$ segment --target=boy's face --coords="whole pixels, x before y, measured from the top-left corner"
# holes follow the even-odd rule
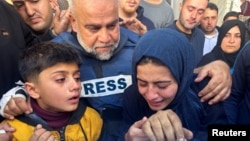
[[[79,68],[77,64],[71,64],[59,63],[42,71],[39,75],[38,77],[38,81],[34,83],[33,82],[29,82],[25,83],[26,89],[31,97],[37,100],[38,103],[41,108],[47,111],[54,112],[67,112],[75,110],[77,108],[80,96],[81,86],[80,79],[80,75]]]

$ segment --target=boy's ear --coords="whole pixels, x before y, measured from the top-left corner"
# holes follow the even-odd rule
[[[38,92],[35,84],[30,82],[26,82],[25,84],[25,88],[29,96],[35,99],[38,99],[40,96]]]

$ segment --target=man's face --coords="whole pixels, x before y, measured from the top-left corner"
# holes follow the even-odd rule
[[[140,0],[119,0],[119,5],[120,11],[121,9],[124,13],[129,14],[135,14],[138,7],[140,3]]]
[[[116,0],[75,0],[75,5],[72,9],[71,18],[71,23],[73,30],[77,33],[77,37],[79,42],[84,49],[89,53],[93,55],[98,59],[103,60],[108,60],[112,56],[114,51],[118,44],[120,35],[119,28],[118,5]]]
[[[207,8],[205,11],[203,16],[200,22],[201,28],[207,36],[208,35],[214,33],[218,19],[218,14],[216,10],[214,10]]]
[[[52,26],[53,18],[53,10],[51,5],[51,1],[53,0],[12,0],[14,6],[16,10],[20,15],[27,25],[31,28],[36,32],[40,34],[46,33],[48,29]]]
[[[201,18],[203,15],[208,3],[208,0],[185,0],[185,2],[180,5],[180,12],[179,21],[182,27],[183,32],[189,32],[200,22]]]

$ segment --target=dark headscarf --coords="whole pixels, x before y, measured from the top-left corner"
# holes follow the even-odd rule
[[[192,81],[193,71],[195,67],[194,54],[193,48],[185,36],[171,29],[157,29],[155,30],[149,31],[141,37],[135,49],[133,56],[132,64],[134,74],[133,75],[133,79],[136,80],[136,67],[139,61],[145,56],[149,57],[153,57],[161,61],[168,67],[179,86],[178,91],[175,98],[167,108],[173,108],[179,104],[186,95],[190,95],[188,93],[190,90],[190,86]]]
[[[244,45],[245,41],[245,33],[246,31],[245,24],[239,20],[229,20],[222,24],[222,25],[219,30],[219,34],[218,38],[217,43],[213,50],[212,51],[212,55],[213,53],[217,61],[218,60],[222,60],[226,62],[230,67],[230,68],[233,67],[234,62],[238,53]],[[239,50],[233,53],[226,53],[222,50],[221,45],[223,39],[230,29],[235,26],[238,26],[240,30],[241,36],[241,44]]]
[[[223,114],[222,110],[216,107],[212,109],[205,104],[203,105],[200,101],[196,92],[189,87],[193,81],[193,70],[196,64],[195,59],[194,51],[192,46],[186,37],[181,33],[175,30],[168,28],[162,29],[157,29],[151,30],[146,33],[140,38],[134,51],[132,63],[133,72],[132,76],[135,82],[128,88],[125,91],[123,95],[124,112],[123,114],[126,126],[126,131],[134,122],[139,120],[145,116],[149,117],[156,112],[150,109],[147,102],[143,96],[139,93],[138,88],[136,81],[136,68],[139,62],[145,57],[150,57],[155,58],[159,60],[168,67],[173,76],[178,84],[178,90],[175,97],[171,103],[166,107],[162,110],[171,109],[177,114],[181,121],[183,126],[184,127],[192,131],[194,136],[194,140],[207,140],[207,124],[211,124],[220,123],[226,121],[224,117],[221,121],[220,119],[224,116],[220,116]],[[124,138],[124,134],[122,137]]]
[[[194,51],[192,46],[186,37],[181,33],[175,30],[168,28],[164,28],[162,29],[157,29],[151,30],[144,34],[139,40],[134,51],[132,63],[133,74],[132,75],[134,82],[129,88],[125,90],[123,97],[124,103],[124,120],[131,125],[145,116],[149,117],[156,112],[149,107],[147,102],[143,96],[139,93],[137,84],[136,80],[137,72],[137,66],[140,61],[145,57],[151,57],[161,61],[164,65],[168,68],[175,79],[178,85],[178,89],[175,97],[168,106],[162,110],[170,109],[174,111],[178,116],[182,123],[183,127],[190,129],[196,137],[198,135],[197,133],[204,129],[204,130],[208,131],[205,126],[201,125],[206,114],[203,106],[196,92],[189,87],[193,81],[193,70],[196,65]],[[201,138],[207,138],[202,133]]]

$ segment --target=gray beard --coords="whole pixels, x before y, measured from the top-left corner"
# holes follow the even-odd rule
[[[114,52],[118,46],[120,40],[120,36],[118,42],[114,44],[112,48],[110,49],[112,50],[107,51],[97,54],[96,49],[95,51],[95,47],[92,47],[92,48],[86,45],[86,44],[78,34],[77,33],[77,37],[78,41],[84,50],[88,53],[96,58],[96,59],[101,60],[108,60],[113,56]]]

